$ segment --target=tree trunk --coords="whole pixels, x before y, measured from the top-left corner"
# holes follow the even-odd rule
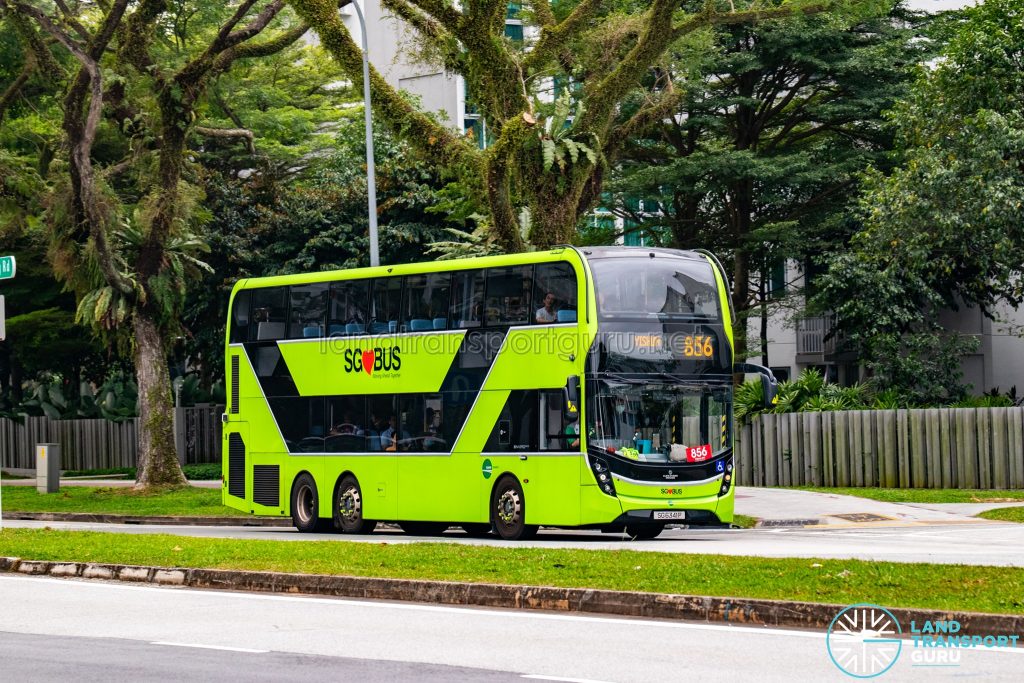
[[[178,487],[187,485],[176,454],[173,430],[173,417],[169,377],[163,340],[157,325],[146,309],[141,307],[135,311],[133,324],[135,341],[134,359],[139,398],[138,468],[135,489],[142,489],[152,487]]]

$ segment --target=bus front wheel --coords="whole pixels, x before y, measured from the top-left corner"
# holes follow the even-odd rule
[[[323,530],[319,518],[319,504],[317,486],[312,476],[307,473],[302,473],[296,479],[293,485],[291,495],[291,513],[293,523],[297,530],[304,533],[310,533]]]
[[[378,523],[374,520],[364,520],[363,515],[363,505],[360,486],[354,476],[347,475],[341,481],[336,489],[333,510],[333,521],[335,529],[346,534],[367,534],[372,532]]]
[[[526,525],[525,520],[525,496],[519,481],[510,475],[501,479],[494,488],[492,499],[492,517],[495,530],[501,539],[510,540],[525,540],[535,536],[539,527],[535,525]]]

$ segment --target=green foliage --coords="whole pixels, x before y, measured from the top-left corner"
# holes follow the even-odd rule
[[[99,418],[115,421],[121,421],[137,416],[138,393],[134,380],[122,372],[115,372],[97,387],[83,380],[77,387],[69,380],[56,375],[47,375],[26,384],[25,398],[18,404],[3,411],[6,416],[15,417],[20,415],[45,416],[51,419],[74,419]]]
[[[936,320],[938,311],[976,305],[987,315],[999,301],[1015,306],[1024,301],[1024,281],[1020,255],[1024,247],[1024,110],[1024,27],[1020,20],[1024,7],[1022,0],[987,0],[940,27],[943,34],[953,36],[934,65],[921,69],[909,96],[891,111],[890,121],[903,147],[901,165],[888,175],[879,169],[866,172],[858,213],[865,226],[852,240],[851,249],[832,257],[828,275],[820,280],[816,306],[835,310],[846,342],[865,359],[883,384],[900,388],[923,402],[958,400],[965,390],[955,370],[959,355],[970,349],[968,340],[942,336]]]
[[[896,2],[836,4],[827,13],[724,27],[682,40],[670,49],[664,66],[677,88],[678,105],[644,132],[623,141],[625,160],[616,170],[605,205],[640,229],[652,244],[681,248],[708,248],[723,257],[741,285],[753,273],[765,278],[772,265],[786,258],[802,262],[817,259],[842,244],[856,226],[848,218],[858,174],[871,163],[883,164],[892,145],[891,135],[881,128],[882,113],[902,97],[912,76],[911,66],[928,56],[932,43],[920,39],[918,27],[923,19]],[[734,301],[740,314],[766,299],[768,292],[757,291],[756,279]],[[639,88],[620,114],[626,117],[647,103],[651,95]],[[745,338],[745,327],[739,326],[738,342]]]

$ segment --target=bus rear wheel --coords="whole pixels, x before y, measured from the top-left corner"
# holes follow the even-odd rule
[[[505,476],[495,486],[492,498],[492,517],[495,530],[501,539],[510,540],[526,540],[534,537],[538,529],[537,525],[526,525],[525,520],[525,496],[521,486],[517,479],[511,476]]]
[[[624,530],[631,540],[649,540],[658,536],[664,529],[664,525],[656,525],[627,525]]]
[[[378,523],[374,520],[364,520],[363,515],[363,507],[360,487],[355,477],[348,475],[341,480],[336,490],[333,511],[333,521],[335,529],[345,534],[367,534],[372,532]]]
[[[399,522],[399,526],[406,534],[418,536],[438,536],[444,533],[449,527],[448,523],[438,522]]]
[[[302,473],[294,481],[291,494],[291,513],[293,523],[297,530],[304,533],[310,533],[323,530],[319,517],[319,503],[317,486],[312,476],[307,473]]]

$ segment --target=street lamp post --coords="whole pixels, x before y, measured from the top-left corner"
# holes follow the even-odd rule
[[[367,169],[370,257],[370,266],[380,266],[378,237],[377,208],[375,180],[374,151],[372,133],[372,121],[367,31],[363,14],[358,2],[353,0],[352,4],[355,8],[357,17],[360,23],[362,38],[364,107]]]

